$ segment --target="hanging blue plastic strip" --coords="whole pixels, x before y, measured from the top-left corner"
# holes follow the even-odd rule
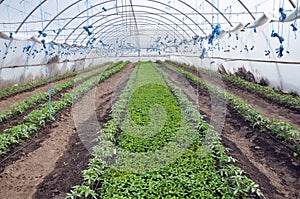
[[[272,30],[271,37],[277,37],[278,38],[280,43],[282,44],[284,40],[284,38],[277,33],[276,34],[274,30]]]
[[[286,13],[285,15],[284,10],[281,6],[281,8],[279,8],[279,11],[281,15],[279,18],[279,21],[282,22],[286,19]]]
[[[281,58],[283,56],[283,52],[284,48],[282,44],[281,44],[279,48],[276,49],[276,53],[277,53],[279,58]]]

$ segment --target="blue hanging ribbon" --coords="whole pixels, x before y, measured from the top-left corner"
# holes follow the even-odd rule
[[[296,24],[291,24],[292,30],[293,32],[294,30],[294,32],[298,30],[296,26],[294,25]]]
[[[277,33],[276,34],[274,30],[272,30],[271,37],[277,37],[278,38],[280,43],[281,43],[281,45],[284,40],[284,38]]]
[[[208,43],[209,44],[213,44],[213,40],[215,36],[215,34],[217,39],[220,34],[221,34],[222,30],[221,29],[221,25],[218,23],[215,27],[214,29],[213,27],[212,33],[209,38]]]
[[[200,59],[204,59],[204,56],[206,52],[206,48],[203,48],[202,52],[200,56]]]
[[[250,22],[248,23],[244,26],[244,29],[248,27],[251,23]]]
[[[194,44],[195,45],[196,45],[198,38],[199,40],[199,35],[196,34],[193,38]]]
[[[41,41],[43,45],[43,48],[46,49],[46,47],[45,40],[43,38]]]
[[[281,15],[279,18],[279,21],[282,22],[286,19],[286,14],[284,13],[284,9],[283,8],[279,8],[279,11]]]
[[[89,36],[93,34],[89,29],[93,28],[93,26],[91,25],[87,26],[84,26],[83,29],[87,32]]]
[[[46,33],[42,31],[38,31],[38,33],[44,37],[48,36],[47,35]]]
[[[276,53],[277,53],[279,58],[281,58],[283,56],[283,52],[284,48],[282,44],[281,44],[279,48],[276,49]]]

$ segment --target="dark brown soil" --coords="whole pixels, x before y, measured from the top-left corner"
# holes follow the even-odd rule
[[[8,160],[1,165],[0,182],[0,192],[1,198],[5,199],[32,198],[53,198],[51,197],[63,198],[73,185],[74,186],[81,183],[81,172],[87,165],[90,154],[88,150],[83,145],[76,131],[76,127],[74,123],[74,119],[71,113],[71,107],[62,112],[59,116],[56,116],[56,121],[48,125],[37,135],[38,137],[27,147],[13,157]],[[97,106],[107,100],[108,93],[112,92],[118,81],[121,77],[127,74],[132,69],[133,64],[127,66],[122,70],[101,83],[97,86],[98,90],[96,97],[99,98]],[[107,103],[98,110],[106,113],[98,112],[99,117],[105,118],[111,104]]]
[[[221,129],[220,124],[220,118],[222,118],[224,114],[223,110],[219,113],[212,110],[221,109],[224,107],[224,102],[211,95],[205,90],[200,89],[191,82],[190,83],[198,93],[198,105],[200,113],[205,115],[206,121],[213,125],[217,125],[218,130],[221,134],[223,144],[231,150],[227,153],[239,161],[234,164],[245,170],[249,177],[260,185],[261,190],[268,199],[298,199],[300,195],[299,189],[300,185],[300,159],[293,158],[292,152],[266,134],[260,133],[257,129],[253,128],[236,114],[232,109],[227,108],[225,122]],[[172,81],[174,77],[179,78],[177,73],[166,68],[162,68],[169,76]]]

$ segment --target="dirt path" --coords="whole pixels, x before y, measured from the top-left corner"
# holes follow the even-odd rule
[[[213,76],[210,76],[207,74],[196,72],[197,71],[191,69],[187,69],[187,72],[188,71],[196,75],[200,74],[201,79],[205,80],[208,83],[217,86],[226,90],[230,93],[240,98],[247,103],[253,108],[259,111],[263,116],[268,118],[271,119],[279,119],[288,123],[292,125],[299,131],[300,131],[300,113],[280,106],[267,100],[260,96],[236,87],[230,83],[222,80]],[[187,68],[183,68],[185,71],[186,69]],[[173,65],[177,67],[179,66]]]
[[[32,144],[16,157],[9,161],[0,174],[0,193],[1,199],[17,199],[32,198],[36,191],[37,198],[50,198],[57,195],[63,194],[76,184],[81,181],[81,170],[86,167],[89,157],[89,153],[82,144],[75,129],[74,119],[69,108],[62,113],[57,119],[56,121],[46,127],[39,138]],[[99,84],[98,88],[97,96],[101,101],[102,95],[106,96],[109,88],[113,89],[118,79],[132,68],[132,66],[127,66],[121,71]],[[111,106],[107,105],[102,111],[107,109]]]
[[[226,113],[225,122],[221,130],[222,142],[224,145],[230,149],[229,154],[230,155],[238,160],[237,165],[248,173],[249,177],[257,183],[259,184],[262,191],[268,199],[300,199],[300,193],[299,189],[300,185],[300,158],[296,159],[292,157],[292,153],[282,145],[278,143],[271,138],[255,129],[245,122],[231,109],[227,109]],[[205,115],[206,121],[213,125],[217,125],[217,129],[221,128],[220,124],[220,120],[224,115],[224,111],[216,112],[213,111],[224,107],[223,101],[216,98],[205,91],[198,88],[190,82],[194,89],[199,92],[198,95],[198,106],[200,113]],[[166,68],[163,68],[165,72],[169,75],[170,79],[174,81],[179,78],[179,74]]]

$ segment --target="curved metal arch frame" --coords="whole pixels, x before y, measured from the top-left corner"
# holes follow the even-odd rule
[[[156,15],[165,19],[171,22],[172,24],[173,22],[171,20],[163,16],[158,15],[160,14],[150,12],[142,11],[135,11],[139,13],[144,13]],[[189,35],[181,26],[178,26],[188,37]],[[82,31],[75,40],[76,42],[77,40],[84,32],[85,31],[83,31]],[[102,18],[98,20],[93,23],[93,25],[99,21],[103,19],[104,18]],[[102,26],[96,26],[98,27],[94,29],[94,31],[101,27]],[[108,20],[107,22],[106,22],[100,25],[103,25],[109,22]],[[83,40],[82,44],[84,41],[84,40],[89,36],[86,36]],[[116,19],[118,18],[113,18],[115,19],[111,19],[110,21]],[[95,33],[96,36],[98,32],[99,34],[99,31]],[[128,12],[126,11],[127,12],[122,12],[124,13]],[[115,13],[114,15],[116,15]],[[155,19],[154,17],[153,19]]]
[[[63,13],[70,8],[82,1],[84,0],[79,0],[75,2],[76,3],[71,4],[65,8],[61,11],[48,22],[48,24],[45,24],[47,25],[43,28],[42,32],[44,32],[47,28],[48,27],[49,27],[54,20]],[[39,37],[42,35],[40,34],[37,36]]]
[[[165,13],[169,15],[174,18],[175,18],[179,21],[180,21],[186,26],[194,33],[192,34],[196,34],[194,30],[188,25],[179,19],[175,16],[163,10],[159,9],[158,9],[154,7],[149,6],[135,5],[135,7],[141,7],[148,8],[160,11]],[[105,12],[107,11],[101,11],[89,17],[81,23],[75,28],[74,29],[71,34],[73,33],[80,27],[88,20],[95,16]],[[66,24],[65,25],[62,29],[66,28],[67,25],[71,23],[74,19],[83,13],[87,11],[85,10],[74,17]],[[197,24],[192,20],[191,20],[195,25],[199,27],[199,28],[206,36],[206,34],[203,29],[198,26],[198,24]],[[105,10],[112,10],[116,8],[114,8],[108,8]],[[125,5],[127,6],[121,6],[124,7],[130,7],[130,5]],[[186,16],[188,15],[184,14],[182,15]],[[56,39],[58,35],[54,38],[55,39]],[[69,37],[65,39],[67,40]],[[152,1],[154,0],[150,0]],[[96,7],[95,5],[94,7]],[[89,9],[91,9],[90,7]]]
[[[124,35],[126,36],[121,39],[123,39],[127,38],[131,36],[136,36],[141,35],[139,33],[135,33],[131,35]],[[109,48],[112,46],[110,45],[108,49],[105,50],[110,50],[117,49],[114,47],[113,49]]]
[[[206,34],[204,30],[194,21],[187,15],[179,10],[172,6],[167,5],[169,4],[162,3],[158,1],[152,0],[147,0],[149,1],[164,5],[164,6],[168,6],[174,10],[175,10],[180,13],[186,17],[191,21],[200,29],[202,33],[206,36]],[[205,21],[211,25],[212,25],[210,21],[195,9],[186,3],[180,0],[177,0],[187,6],[193,10],[202,17]],[[98,4],[94,6],[83,11],[84,12],[85,12],[94,7],[100,6]],[[225,17],[224,18],[228,21],[228,19],[220,12],[221,15]],[[107,1],[102,3],[100,4],[102,4],[110,2],[111,1]],[[131,5],[127,5],[129,6],[127,7],[131,7],[133,6]],[[148,7],[152,9],[155,7],[150,7],[150,6]],[[117,6],[120,7],[126,7],[124,6]],[[136,5],[132,5],[135,6],[138,6]],[[111,8],[114,9],[116,8]],[[230,23],[229,24],[232,26]],[[109,10],[108,8],[107,10]],[[82,14],[81,12],[80,14]]]
[[[189,28],[191,27],[189,26],[184,22],[180,20],[180,19],[175,16],[172,16],[171,14],[159,9],[155,8],[150,8],[152,7],[138,5],[138,7],[142,7],[149,8],[160,11],[164,12],[170,15],[174,18],[181,22],[182,23],[190,29],[193,33],[194,34],[196,34],[193,29]],[[67,41],[71,35],[88,20],[92,17],[89,17],[89,18],[85,20],[75,28],[74,29],[66,39]],[[112,15],[107,15],[101,19],[104,19],[108,16],[113,16],[116,14],[110,14]],[[103,12],[99,12],[99,13],[94,14],[97,15]],[[100,19],[96,21],[96,22],[100,21]],[[127,7],[129,6],[125,6],[123,7]],[[113,9],[115,8],[111,8],[109,9]],[[54,40],[56,38],[55,36]],[[82,33],[84,32],[83,30]],[[160,16],[159,14],[158,16]],[[94,22],[93,24],[95,24]]]
[[[185,16],[193,23],[198,27],[205,36],[207,35],[203,29],[193,20],[190,17],[179,10],[173,7],[174,6],[168,6],[170,5],[154,0],[149,0],[147,1],[155,2],[162,5],[167,6],[184,15]],[[196,10],[186,3],[180,0],[177,0],[180,2],[192,9],[202,17],[205,21],[211,25],[211,22],[208,20],[200,13]]]
[[[44,4],[47,0],[45,0],[42,2],[31,11],[25,18],[18,27],[15,32],[15,34],[18,33],[18,32],[21,28],[23,25],[27,20],[38,8]]]
[[[82,31],[81,34],[79,34],[77,38],[76,37],[75,42],[80,36],[80,35],[84,33],[84,31]],[[185,35],[189,36],[189,35],[181,26],[180,28],[187,34]],[[103,19],[104,18],[97,20],[95,23]],[[151,12],[141,12],[143,13],[150,13],[151,15]],[[102,26],[98,26],[96,29],[100,28]],[[107,22],[110,22],[108,21],[106,22],[101,25],[108,23]],[[87,36],[83,39],[85,40],[88,36]],[[162,18],[166,19],[168,18],[164,17]],[[115,18],[111,20],[117,19],[118,18]],[[158,16],[161,16],[157,14],[155,14]],[[173,22],[171,20],[168,21]],[[95,34],[96,35],[99,31]],[[112,14],[115,15],[117,14]],[[140,12],[142,11],[138,11]]]
[[[117,32],[116,30],[116,34],[114,34],[109,38],[108,43],[111,42],[112,42],[113,38],[115,37],[119,37],[119,35],[124,35],[123,32]],[[136,33],[135,33],[131,35],[136,35]],[[177,38],[173,36],[172,36],[170,37]],[[128,37],[128,36],[127,35],[127,37]]]
[[[123,34],[124,32],[126,33],[125,31],[121,31],[122,29],[122,27],[121,26],[117,26],[115,27],[113,28],[115,29],[110,29],[109,31],[105,31],[110,33],[110,36],[109,36],[104,37],[104,39],[100,39],[104,42],[109,40],[107,39],[110,39],[109,41],[113,40],[111,38],[110,40],[111,36],[116,35],[117,34],[113,34],[117,32],[118,33]],[[167,32],[172,30],[167,27],[161,27],[160,31],[162,31],[167,34],[168,33],[170,32]],[[183,35],[177,32],[176,32],[175,36],[173,35],[171,36],[175,38],[175,37],[179,39],[181,37],[183,37]],[[149,20],[153,22],[153,24],[148,23],[149,26],[153,26],[154,28],[156,26],[155,21]],[[130,28],[131,27],[134,25],[130,24]],[[143,19],[144,22],[147,19]]]
[[[168,30],[173,31],[174,31],[174,34],[175,32],[178,37],[178,33],[182,38],[184,38],[183,34],[179,33],[180,32],[173,27],[172,26],[171,24],[166,24],[168,23],[163,22],[164,26],[162,27],[164,27],[168,26],[172,28],[167,28]],[[188,36],[189,36],[185,30],[181,28],[182,31]],[[157,19],[152,17],[151,17],[147,16],[147,19]],[[139,19],[143,19],[144,21],[144,16],[139,16]],[[148,20],[155,23],[158,21],[150,20]],[[95,34],[97,34],[102,30],[100,30]],[[158,25],[156,24],[150,24],[153,25]]]
[[[113,37],[119,37],[119,35],[124,34],[126,34],[126,31],[122,31],[122,27],[118,26],[120,27],[117,27],[110,31],[110,35],[109,35],[105,37],[104,37],[103,41],[106,43],[110,43],[113,39]],[[183,35],[179,33],[175,33],[177,34],[172,34],[171,37],[179,39],[181,39],[182,36],[183,38]],[[171,33],[168,32],[169,29],[161,28],[161,29],[158,30],[162,32],[164,32],[166,35]],[[149,24],[149,26],[151,26],[155,27],[157,25],[155,24]]]
[[[122,27],[118,26],[117,25],[114,29],[110,29],[110,34],[109,36],[105,36],[103,39],[103,41],[108,41],[108,43],[112,41],[114,39],[110,39],[112,38],[119,35],[120,34],[126,33],[126,31],[120,31]],[[167,31],[172,31],[172,30],[164,26],[164,28],[161,27],[160,31],[162,31],[167,34],[171,34]],[[184,38],[183,35],[178,32],[176,32],[176,36],[172,35],[172,37],[179,39],[180,39],[180,35],[183,39]],[[154,24],[150,24],[150,23],[147,25],[156,27],[158,25]],[[146,20],[150,21],[148,20],[150,19],[143,19],[143,21]],[[155,23],[156,21],[149,20]],[[120,33],[118,34],[113,34],[115,33]],[[132,24],[131,25],[132,27]]]
[[[163,26],[165,31],[166,28],[169,31],[174,31],[174,34],[175,32],[177,38],[181,38],[179,37],[180,35],[183,39],[185,37],[181,34],[173,27],[169,24],[163,23],[167,25]],[[146,20],[153,22],[153,25],[152,23],[150,24],[149,22],[149,25],[153,26],[157,26],[157,24],[155,24],[157,21],[151,19],[156,19],[148,16],[146,17],[148,18],[144,18],[144,16],[141,17],[139,17],[139,20],[142,19],[142,21],[146,21],[147,22]],[[119,20],[115,22],[117,23],[122,22],[122,21],[117,18],[116,18],[113,20]],[[118,24],[113,27],[117,27],[121,29],[123,27],[117,26],[120,25],[124,25],[122,24]],[[99,30],[96,34],[97,34],[101,31],[103,31],[103,29]],[[82,40],[81,44],[84,43],[85,39],[83,40]],[[107,32],[110,31],[112,31],[112,29],[108,29],[110,30],[107,30]],[[104,35],[105,40],[107,37]],[[102,40],[105,41],[104,39]],[[109,27],[108,25],[107,27]]]
[[[250,11],[241,0],[238,0],[239,3],[243,6],[253,19],[254,21],[255,19],[254,15],[250,12]]]
[[[107,43],[112,44],[113,39],[116,37],[122,38],[120,39],[123,40],[123,39],[131,36],[135,36],[139,34],[138,33],[134,33],[129,35],[128,31],[127,34],[122,33],[124,32],[117,31],[120,29],[116,29],[116,31],[115,29],[112,35],[112,37],[110,37]],[[120,35],[122,35],[125,37],[120,37]],[[146,34],[140,34],[143,35],[148,35]]]
[[[17,33],[30,16],[43,4],[48,0],[45,0],[42,2],[31,11],[21,23],[15,32],[16,33]],[[47,27],[59,16],[67,10],[74,5],[78,4],[80,2],[84,0],[80,0],[68,6],[64,9],[51,20],[46,26]],[[245,9],[250,15],[255,21],[255,17],[254,16],[246,6],[245,6],[241,0],[238,0],[238,1]],[[186,5],[195,11],[201,16],[209,23],[209,22],[203,15],[193,8],[184,2],[180,0],[177,0],[180,2]],[[291,0],[287,1],[295,8],[295,3]],[[0,6],[2,3],[6,0],[0,0]],[[222,12],[219,11],[220,14],[224,17]],[[42,30],[44,31],[47,29],[45,28]],[[113,1],[115,0],[111,0]]]
[[[226,20],[231,27],[233,27],[232,23],[228,20],[228,18],[222,13],[224,12],[222,12],[210,2],[208,0],[204,0],[213,7],[216,11],[220,13],[222,17]]]

